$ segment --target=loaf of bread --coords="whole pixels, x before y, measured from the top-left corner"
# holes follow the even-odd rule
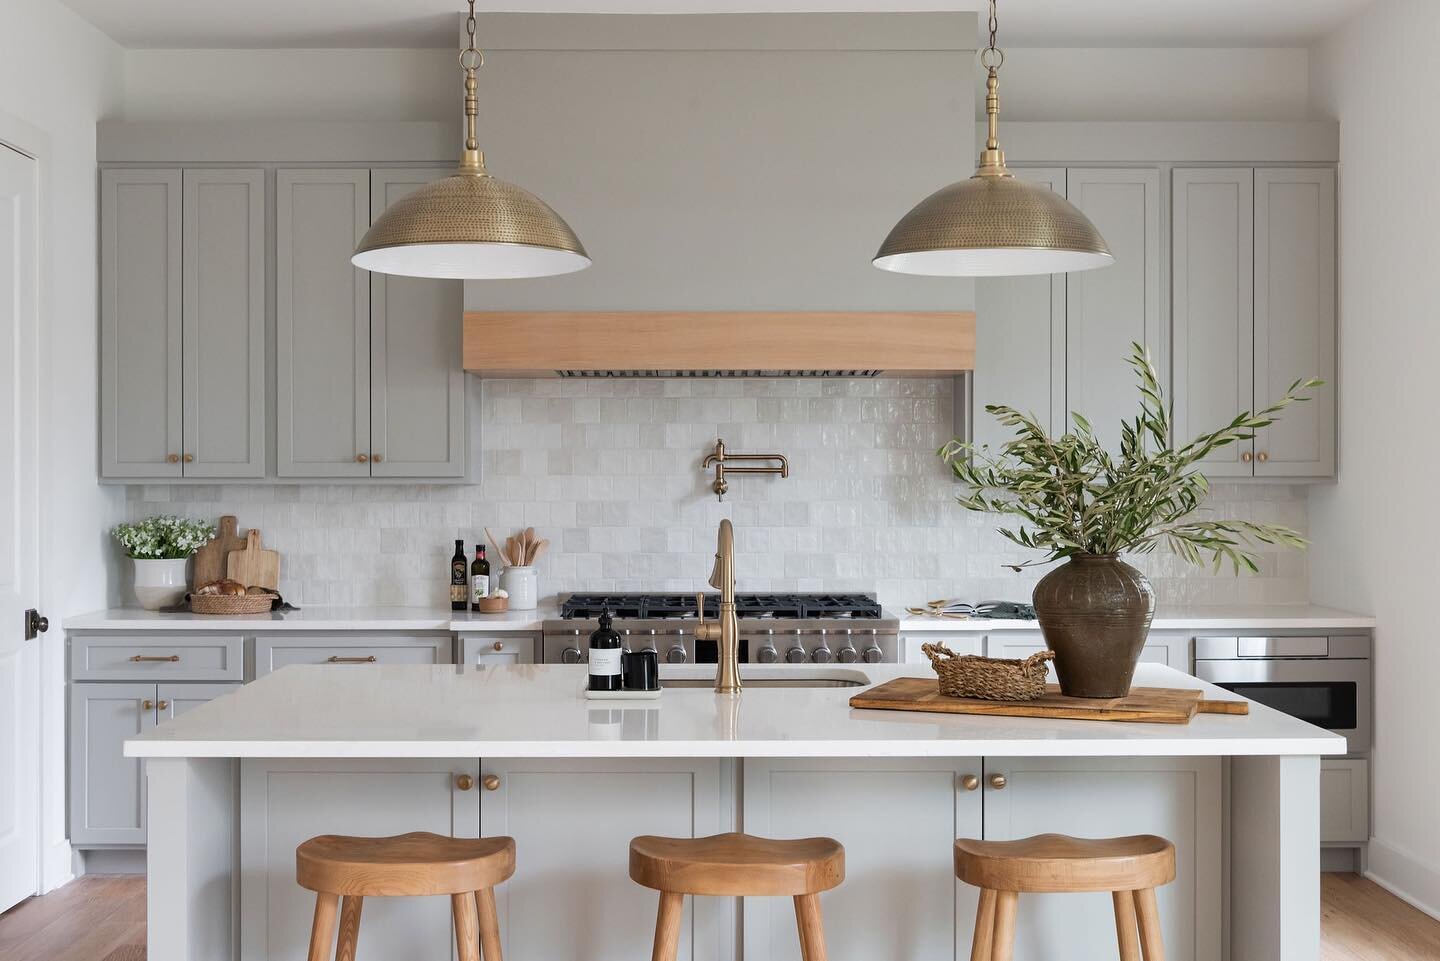
[[[200,587],[195,593],[199,595],[214,595],[241,596],[246,594],[246,586],[236,581],[228,579],[221,579]]]

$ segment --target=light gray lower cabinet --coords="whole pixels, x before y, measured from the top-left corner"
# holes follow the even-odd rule
[[[370,475],[370,301],[369,274],[351,265],[349,255],[370,223],[370,172],[365,169],[283,169],[276,172],[277,474],[282,477],[366,477]]]
[[[551,961],[633,961],[650,955],[659,894],[628,880],[628,841],[635,835],[706,836],[734,829],[733,786],[724,782],[734,762],[715,759],[496,759],[483,761],[481,773],[500,777],[497,790],[480,792],[482,835],[515,837],[518,863],[514,877],[496,890],[504,956],[512,958],[542,958]],[[730,898],[687,898],[678,956],[683,961],[718,961],[734,957],[734,904]],[[658,725],[661,711],[592,710],[592,724],[623,723],[621,715],[646,715]]]
[[[177,478],[182,476],[182,370],[181,325],[182,177],[179,169],[124,169],[102,171],[100,190],[101,427],[101,474],[110,478]]]
[[[523,633],[519,634],[460,634],[461,664],[473,666],[490,666],[537,663],[541,638],[540,634]]]
[[[323,664],[341,668],[347,665],[368,664],[444,664],[450,662],[453,643],[451,634],[408,635],[398,634],[361,635],[344,632],[307,632],[298,634],[288,633],[256,636],[254,644],[254,679],[293,664]]]
[[[123,742],[163,721],[237,688],[238,684],[84,682],[70,685],[70,841],[80,848],[144,844],[146,837],[145,808],[146,788],[141,761],[123,755]]]
[[[1370,836],[1369,811],[1369,761],[1365,758],[1321,758],[1320,788],[1321,842],[1333,844],[1356,844],[1368,842]]]
[[[744,761],[743,822],[748,833],[773,837],[829,836],[840,840],[846,847],[846,879],[842,885],[820,896],[829,956],[837,961],[923,961],[967,957],[979,891],[955,880],[951,845],[956,837],[982,836],[982,791],[965,789],[963,777],[982,775],[981,759],[748,759]],[[794,912],[787,898],[749,898],[744,900],[744,958],[748,961],[800,961]]]
[[[463,281],[405,277],[374,273],[370,275],[370,401],[371,477],[462,477],[465,472],[465,386],[461,355],[463,296]],[[371,215],[376,218],[393,203],[419,187],[452,173],[448,170],[423,169],[417,170],[377,169],[371,172]]]
[[[1176,881],[1157,890],[1166,956],[1171,961],[1218,961],[1222,956],[1222,772],[1219,758],[986,758],[983,783],[984,837],[989,840],[1011,840],[1049,832],[1086,836],[1114,836],[1149,833],[1167,838],[1177,847]],[[1112,961],[1116,956],[1116,933],[1110,896],[1106,893],[1025,895],[1020,898],[1015,961]],[[1003,788],[996,788],[991,778],[1003,774]]]
[[[935,644],[942,645],[957,655],[984,655],[985,634],[974,631],[932,631],[900,632],[900,655],[905,663],[929,664],[929,659],[922,649],[925,644]]]
[[[295,882],[295,848],[304,840],[320,834],[387,836],[421,830],[454,837],[478,837],[480,788],[462,789],[456,780],[461,774],[478,781],[478,763],[470,760],[309,761],[249,760],[241,762],[240,811],[240,958],[244,961],[285,961],[306,956],[315,896]],[[359,961],[393,958],[441,959],[453,956],[449,898],[368,898],[357,953]]]
[[[1163,664],[1188,674],[1192,673],[1191,634],[1181,631],[1151,631],[1142,650],[1140,662]],[[985,654],[990,657],[1007,658],[1023,658],[1046,648],[1042,634],[1037,631],[997,631],[987,635],[985,643]],[[1051,679],[1055,679],[1053,663],[1050,668]]]

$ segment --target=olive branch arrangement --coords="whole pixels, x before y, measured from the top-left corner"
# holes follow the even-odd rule
[[[1195,565],[1210,564],[1216,571],[1228,559],[1237,575],[1241,569],[1258,572],[1254,549],[1260,544],[1304,548],[1306,539],[1288,527],[1237,520],[1201,520],[1192,518],[1209,493],[1209,482],[1194,466],[1214,450],[1255,437],[1255,432],[1274,423],[1286,406],[1309,399],[1306,394],[1323,383],[1317,379],[1296,380],[1279,400],[1263,410],[1241,413],[1228,424],[1176,448],[1170,443],[1173,409],[1167,402],[1147,350],[1136,342],[1127,361],[1138,377],[1142,408],[1136,418],[1122,423],[1118,457],[1106,450],[1083,415],[1072,413],[1073,430],[1052,439],[1034,417],[1005,405],[987,405],[986,410],[1015,435],[997,450],[954,440],[937,451],[968,490],[955,499],[969,511],[1017,516],[1025,524],[998,532],[1017,545],[1046,552],[1044,558],[1010,566],[1015,570],[1082,554],[1150,553],[1160,543]]]

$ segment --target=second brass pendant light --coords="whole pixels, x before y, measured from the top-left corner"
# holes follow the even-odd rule
[[[998,26],[995,0],[989,0],[989,42],[980,59],[988,71],[986,86],[987,141],[974,176],[943,188],[921,201],[894,226],[872,261],[877,268],[903,273],[939,276],[1006,276],[1068,272],[1107,266],[1115,261],[1099,231],[1079,209],[1051,190],[1016,179],[1008,169],[998,139],[998,72],[1005,55],[996,45]]]

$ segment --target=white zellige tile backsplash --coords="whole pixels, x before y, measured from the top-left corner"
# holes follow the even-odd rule
[[[950,379],[706,379],[572,380],[486,380],[471,442],[482,450],[480,483],[472,485],[148,485],[129,488],[130,518],[170,512],[211,519],[235,513],[242,527],[259,526],[266,544],[282,553],[282,593],[299,605],[443,605],[448,599],[448,564],[455,538],[464,538],[468,552],[487,524],[497,535],[530,525],[553,543],[539,570],[541,597],[572,590],[703,590],[720,517],[736,523],[738,580],[741,590],[871,590],[893,609],[939,597],[1026,599],[1042,570],[1015,574],[1001,566],[1030,557],[993,532],[994,519],[968,513],[952,502],[953,482],[934,452],[952,435]],[[1195,570],[1160,551],[1138,562],[1153,579],[1161,605],[1300,603],[1307,599],[1307,567],[1304,552],[1281,551],[1264,555],[1259,576]],[[1231,515],[1307,528],[1304,489],[1285,485],[1216,484],[1211,503],[1215,516]],[[790,458],[791,477],[734,476],[725,503],[717,503],[700,460],[720,436],[734,453],[783,453]]]

